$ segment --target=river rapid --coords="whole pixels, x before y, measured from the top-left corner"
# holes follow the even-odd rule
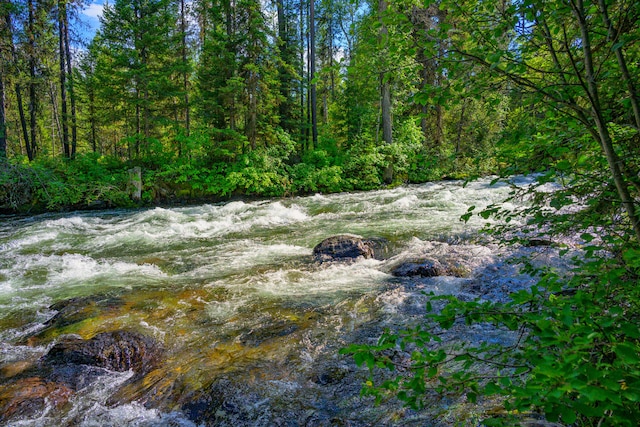
[[[517,250],[480,241],[476,234],[485,221],[475,215],[467,224],[458,219],[470,208],[498,204],[508,196],[511,187],[482,179],[465,185],[461,182],[441,182],[378,191],[184,207],[121,211],[108,211],[0,219],[0,410],[5,411],[4,423],[14,426],[194,426],[401,425],[442,426],[473,417],[474,407],[463,401],[440,399],[424,412],[408,411],[392,400],[376,408],[358,392],[368,373],[337,351],[350,343],[374,343],[384,327],[397,328],[420,321],[425,312],[426,292],[458,294],[461,298],[505,298],[509,291],[530,285],[531,280],[503,261]],[[70,386],[59,385],[61,376],[45,378],[40,362],[58,340],[71,335],[89,339],[100,333],[117,330],[133,331],[151,338],[163,349],[158,365],[142,373],[94,370]],[[375,259],[322,263],[314,262],[311,249],[326,237],[347,233],[386,240],[385,251]],[[465,277],[397,278],[390,274],[395,266],[420,257],[444,260],[453,259],[466,272]],[[451,338],[462,340],[496,340],[509,339],[488,327],[476,326]],[[34,396],[23,396],[30,384],[40,384]],[[71,314],[60,319],[61,310]],[[520,177],[518,185],[530,182]]]

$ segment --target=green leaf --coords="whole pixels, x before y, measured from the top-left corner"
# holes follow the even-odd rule
[[[594,236],[588,233],[582,233],[580,237],[587,243],[588,243],[594,240]]]
[[[626,41],[622,40],[616,43],[612,46],[611,51],[615,51],[623,47]]]
[[[614,347],[614,351],[620,360],[624,363],[630,364],[634,365],[640,363],[640,347],[636,345],[632,345],[627,343],[619,343]]]
[[[630,267],[635,268],[640,268],[640,250],[632,249],[627,249],[623,254],[623,259],[628,263]]]
[[[563,422],[567,424],[572,424],[576,421],[577,417],[575,411],[571,408],[565,406],[561,406],[558,408]]]
[[[501,53],[497,52],[498,53],[494,53],[487,56],[487,61],[490,63],[496,63],[500,61],[501,57]]]
[[[635,324],[627,322],[625,322],[620,325],[620,329],[627,337],[631,338],[636,339],[640,338],[640,328]]]

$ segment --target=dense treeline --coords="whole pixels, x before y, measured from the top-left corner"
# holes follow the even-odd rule
[[[127,168],[142,166],[145,202],[168,197],[201,197],[240,194],[271,196],[320,191],[368,189],[399,182],[414,182],[495,171],[495,143],[510,133],[508,115],[514,101],[508,90],[488,86],[470,96],[475,64],[453,75],[444,65],[448,42],[435,42],[432,33],[443,18],[442,11],[416,1],[396,2],[279,0],[274,2],[217,0],[120,0],[105,6],[99,30],[93,39],[83,43],[80,34],[83,2],[63,0],[5,0],[1,3],[2,135],[0,155],[6,158],[2,183],[14,190],[2,192],[4,208],[34,203],[54,208],[128,203]]]

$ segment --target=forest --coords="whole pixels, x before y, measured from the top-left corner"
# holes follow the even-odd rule
[[[519,88],[501,86],[501,76],[483,77],[482,64],[454,59],[453,40],[440,39],[442,31],[454,36],[454,17],[435,5],[422,5],[418,2],[309,1],[119,1],[105,6],[97,33],[90,41],[81,33],[83,2],[25,1],[2,2],[2,156],[8,158],[3,176],[1,199],[4,210],[62,209],[130,205],[127,169],[142,167],[143,203],[180,199],[224,198],[233,195],[271,196],[370,189],[402,183],[474,176],[499,171],[499,144],[531,138],[537,133],[534,112],[528,107]]]
[[[634,425],[640,417],[640,291],[637,286],[640,270],[640,2],[629,0],[393,0],[117,0],[105,4],[96,36],[87,37],[82,25],[83,0],[1,0],[0,11],[0,212],[7,213],[136,206],[191,201],[221,201],[236,197],[273,197],[366,190],[439,180],[537,173],[537,184],[514,196],[534,201],[524,209],[506,212],[496,205],[478,211],[472,206],[462,220],[478,215],[503,221],[491,231],[513,243],[578,234],[585,253],[570,277],[530,267],[530,273],[540,277],[539,285],[514,297],[509,303],[467,303],[453,299],[433,319],[446,329],[458,320],[496,323],[508,329],[530,331],[510,354],[488,345],[453,356],[428,350],[434,337],[421,328],[381,337],[379,344],[349,347],[357,362],[373,370],[395,367],[384,352],[395,345],[419,346],[412,364],[415,377],[378,384],[368,381],[363,392],[380,399],[392,392],[412,407],[419,407],[428,379],[441,378],[447,364],[471,365],[494,358],[497,374],[487,380],[470,372],[442,380],[438,392],[465,392],[471,401],[479,395],[499,395],[508,400],[505,413],[514,414],[535,408],[568,425]],[[515,216],[528,219],[515,235],[508,227]],[[542,187],[552,181],[562,188],[551,193]]]

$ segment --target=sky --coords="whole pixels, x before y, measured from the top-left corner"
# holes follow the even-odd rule
[[[83,36],[90,40],[92,39],[99,27],[99,17],[102,15],[104,0],[94,0],[91,4],[82,11],[82,21],[89,26],[83,30]]]

